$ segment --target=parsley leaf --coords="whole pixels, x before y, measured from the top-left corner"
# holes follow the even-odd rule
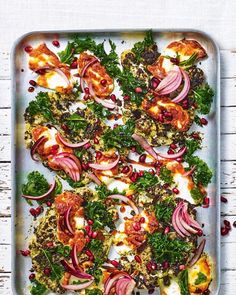
[[[185,141],[185,145],[187,148],[187,150],[184,156],[185,161],[188,161],[188,158],[192,156],[198,149],[201,149],[201,140],[191,139],[186,139]]]
[[[41,284],[39,281],[35,280],[34,279],[33,284],[30,291],[31,295],[44,295],[46,293],[47,289],[45,286],[46,285]]]
[[[93,112],[97,118],[103,119],[107,119],[112,113],[107,109],[100,104],[99,104],[95,102],[88,102],[87,104],[88,108],[90,108]]]
[[[164,166],[162,166],[160,170],[160,174],[159,176],[161,180],[165,183],[171,184],[173,181],[173,177],[171,171],[169,170]]]
[[[201,114],[207,115],[210,111],[211,105],[213,101],[214,93],[213,89],[206,83],[206,84],[199,86],[194,90],[194,94],[193,97],[197,104],[197,111]]]
[[[195,281],[195,285],[198,285],[202,283],[206,282],[207,278],[206,275],[201,272],[199,272],[198,275],[197,279]]]
[[[62,244],[58,245],[56,248],[56,252],[64,257],[65,257],[65,258],[70,256],[71,248],[69,246],[65,246]]]
[[[188,270],[184,270],[179,274],[178,281],[180,287],[181,293],[181,295],[190,295],[189,286],[188,274]]]
[[[151,247],[154,258],[157,263],[162,263],[165,261],[169,261],[170,264],[180,263],[184,263],[188,257],[189,253],[192,249],[192,245],[189,243],[177,238],[173,239],[170,239],[168,235],[165,235],[158,232],[156,232],[151,235],[148,236],[148,242]]]
[[[129,188],[138,192],[140,191],[144,191],[149,188],[156,185],[159,182],[157,177],[154,175],[153,175],[147,171],[144,171],[144,175],[138,178],[136,182],[131,184]]]

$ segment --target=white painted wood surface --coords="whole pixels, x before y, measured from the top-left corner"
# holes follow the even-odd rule
[[[230,222],[236,220],[236,96],[236,1],[228,0],[177,0],[141,0],[102,0],[98,1],[86,0],[82,1],[78,0],[22,0],[0,0],[0,294],[5,295],[12,294],[10,286],[11,267],[10,263],[11,223],[10,201],[11,197],[10,160],[10,109],[11,105],[10,98],[10,51],[15,39],[25,33],[33,30],[82,29],[135,28],[190,28],[203,30],[212,36],[220,46],[222,69],[221,73],[222,99],[222,138],[221,159],[222,163],[221,180],[222,194],[228,197],[228,204],[222,204],[222,219],[227,218]],[[222,238],[222,267],[221,295],[235,295],[236,283],[236,229],[233,229],[229,236]]]

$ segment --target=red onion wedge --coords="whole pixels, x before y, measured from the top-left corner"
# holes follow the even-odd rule
[[[80,279],[93,279],[93,277],[89,274],[88,274],[81,270],[77,269],[76,269],[72,266],[65,260],[61,260],[61,264],[63,265],[64,269],[72,275]]]
[[[56,187],[56,183],[55,178],[53,182],[50,186],[49,190],[45,193],[43,195],[37,196],[23,195],[21,196],[27,199],[36,200],[40,200],[44,199],[44,198],[49,196],[54,190]]]
[[[126,289],[126,292],[121,295],[131,295],[134,289],[136,284],[134,280],[132,279]]]
[[[182,69],[181,70],[181,71],[183,75],[184,81],[184,85],[182,90],[178,95],[178,96],[173,99],[172,102],[178,103],[180,102],[187,96],[190,89],[190,80],[188,75],[187,72]]]
[[[83,146],[89,142],[89,140],[86,140],[82,142],[73,144],[74,143],[68,143],[62,135],[58,132],[57,134],[58,138],[63,145],[67,147],[74,148],[78,148]]]
[[[188,205],[185,203],[184,203],[182,211],[183,217],[184,219],[189,225],[194,227],[200,230],[202,229],[201,227],[196,220],[193,219],[188,213],[187,208],[188,210]]]
[[[63,156],[59,157],[57,157],[57,156],[53,158],[53,161],[60,166],[62,170],[64,170],[67,175],[74,181],[79,181],[80,179],[80,170],[79,168],[72,159],[64,157]]]
[[[181,204],[178,204],[178,205],[174,211],[172,217],[172,224],[175,230],[181,237],[190,236],[190,234],[185,230],[180,222],[180,218],[179,215],[182,208]]]
[[[81,71],[81,77],[83,78],[85,75],[87,70],[90,66],[96,62],[98,62],[98,59],[95,58],[93,59],[85,65],[83,69]]]
[[[187,148],[188,147],[184,147],[182,148],[181,148],[179,152],[174,154],[169,154],[163,155],[165,154],[159,154],[158,152],[158,154],[161,158],[170,159],[176,159],[180,157],[186,152]]]
[[[72,263],[75,270],[79,270],[82,271],[81,267],[79,265],[77,254],[77,247],[75,243],[72,248],[70,256],[71,256]]]
[[[129,290],[129,294],[127,291],[128,287],[130,290],[130,285],[133,280],[133,279],[126,277],[119,279],[116,284],[115,291],[116,289],[116,294],[119,295],[126,295],[131,294]],[[132,291],[134,287],[133,287],[131,291],[132,293]]]
[[[101,99],[97,97],[96,97],[94,98],[96,102],[100,104],[106,108],[111,109],[113,109],[118,106],[114,103],[110,102],[111,101]]]
[[[71,234],[74,234],[74,232],[71,226],[70,219],[70,214],[72,207],[71,205],[66,211],[64,216],[65,220],[65,224],[67,228]]]
[[[139,211],[136,205],[127,197],[122,195],[116,194],[113,195],[109,195],[107,198],[113,199],[117,199],[121,201],[122,201],[130,206],[134,211],[137,216],[139,213]]]
[[[179,75],[180,74],[181,76],[181,74],[180,70],[178,66],[174,66],[174,69],[172,71],[168,72],[167,76],[161,81],[155,91],[158,92],[159,92],[167,87],[173,83]]]
[[[95,164],[89,163],[89,167],[96,170],[109,170],[115,167],[118,163],[120,159],[120,156],[118,156],[118,157],[114,162],[107,164]]]
[[[198,261],[202,254],[205,247],[206,241],[204,238],[199,245],[195,253],[195,254],[189,263],[189,267],[191,267]]]
[[[185,172],[183,175],[185,177],[192,175],[192,174],[196,168],[196,166],[193,166],[190,170]]]
[[[53,67],[47,66],[49,67],[42,67],[38,68],[35,70],[33,71],[36,72],[36,73],[41,70],[45,70],[45,72],[48,71],[53,71],[60,75],[65,81],[67,84],[68,87],[71,84],[69,79],[68,78],[65,74],[60,68],[52,66]]]
[[[104,295],[108,295],[110,294],[110,290],[116,285],[117,280],[118,280],[125,277],[125,278],[129,278],[131,281],[131,277],[125,272],[120,271],[116,272],[113,272],[108,278],[105,283],[104,288]]]
[[[147,141],[141,136],[136,134],[134,134],[133,133],[132,138],[140,144],[142,148],[148,152],[154,159],[158,160],[158,156],[157,154]]]
[[[94,281],[95,280],[91,280],[89,281],[84,283],[78,284],[80,285],[75,284],[69,285],[60,284],[62,288],[72,291],[76,291],[85,289],[89,287]]]
[[[64,152],[61,153],[56,156],[61,157],[59,156],[67,157],[73,160],[76,164],[80,172],[82,171],[82,167],[79,159],[74,155],[70,153]]]
[[[175,72],[175,79],[172,80],[172,82],[167,84],[164,88],[162,87],[160,88],[163,88],[159,91],[158,92],[159,95],[166,95],[176,90],[180,85],[182,81],[182,75],[180,70],[177,66],[177,69],[174,71],[172,72]],[[171,74],[168,74],[166,78],[165,77],[159,85],[158,87],[159,89],[160,84],[163,82],[164,85],[165,79],[168,79],[168,75],[171,75],[172,70],[170,73]]]
[[[97,176],[93,173],[89,172],[88,175],[89,178],[94,181],[97,185],[101,185],[102,183]]]
[[[31,158],[35,161],[39,161],[38,159],[34,157],[35,153],[36,153],[39,146],[43,143],[48,140],[48,138],[44,136],[41,136],[33,145],[31,148],[30,152],[31,156]]]

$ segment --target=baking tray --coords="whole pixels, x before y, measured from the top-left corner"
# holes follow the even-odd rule
[[[19,253],[20,249],[27,248],[27,239],[32,232],[31,219],[25,200],[21,196],[20,187],[28,172],[36,169],[46,174],[49,181],[52,180],[54,174],[50,172],[42,165],[38,164],[31,160],[29,151],[24,147],[24,124],[23,113],[30,100],[34,98],[36,91],[30,94],[27,90],[29,85],[28,82],[32,78],[32,74],[27,65],[26,55],[23,49],[28,44],[34,45],[46,41],[50,48],[51,41],[56,38],[60,39],[61,49],[65,46],[72,34],[77,33],[84,37],[89,34],[98,41],[110,38],[117,44],[117,50],[120,54],[124,48],[130,48],[132,43],[142,39],[146,30],[142,30],[116,30],[110,31],[106,30],[94,31],[57,31],[31,32],[20,37],[15,43],[13,47],[11,59],[12,63],[12,175],[12,253],[11,257],[12,261],[12,286],[13,294],[24,295],[30,294],[28,276],[31,265],[30,259],[23,258]],[[206,249],[213,259],[213,279],[210,289],[212,295],[216,295],[219,293],[220,279],[220,60],[219,49],[213,40],[205,33],[193,30],[153,30],[154,37],[157,42],[158,46],[161,50],[169,43],[174,40],[185,38],[191,38],[195,39],[201,43],[208,53],[208,59],[201,61],[201,67],[207,75],[207,80],[214,90],[215,94],[212,110],[209,117],[209,124],[204,128],[205,138],[203,144],[205,147],[199,154],[208,164],[213,169],[214,173],[212,182],[208,187],[208,193],[212,201],[208,210],[204,209],[198,209],[198,220],[206,225],[204,229],[207,238]],[[147,291],[140,291],[142,295],[147,294]],[[157,290],[154,294],[159,294]]]

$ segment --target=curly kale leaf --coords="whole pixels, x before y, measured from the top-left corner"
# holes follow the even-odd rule
[[[173,177],[171,171],[164,166],[162,166],[160,170],[159,178],[160,176],[160,178],[164,183],[168,183],[169,184],[173,183]]]
[[[49,184],[45,177],[37,171],[32,171],[32,172],[28,174],[26,183],[22,185],[22,192],[24,195],[37,196],[43,195],[45,193],[49,190]]]
[[[130,187],[130,189],[135,190],[137,192],[144,191],[151,187],[155,186],[159,182],[157,177],[156,176],[152,174],[147,171],[145,171],[143,176],[139,177],[136,182],[131,184]]]
[[[200,114],[204,114],[205,115],[209,113],[211,108],[211,105],[213,101],[214,93],[213,89],[206,83],[206,84],[199,86],[194,90],[194,94],[193,97],[197,105],[197,110]]]

